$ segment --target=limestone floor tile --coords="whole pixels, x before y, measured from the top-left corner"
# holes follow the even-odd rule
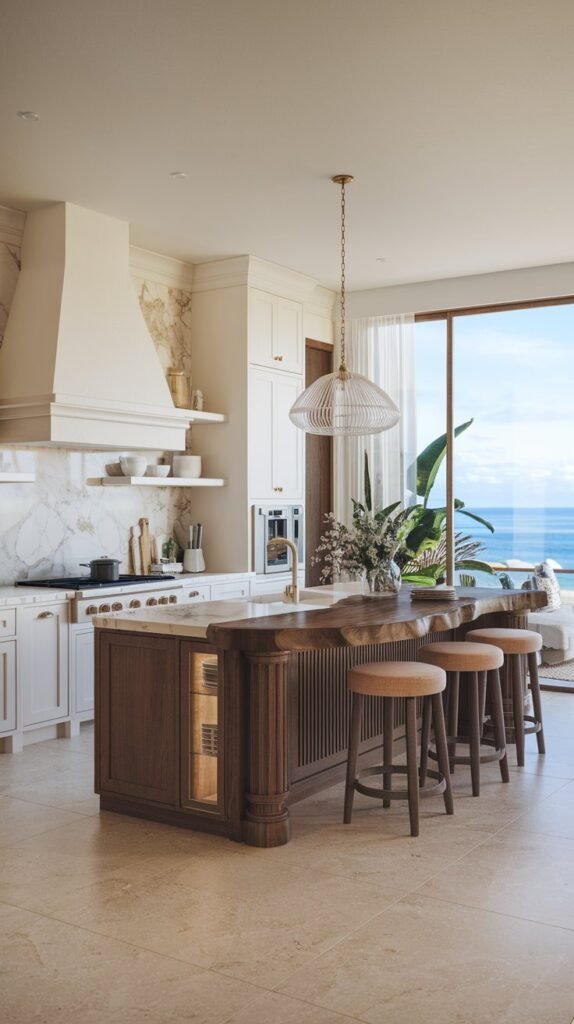
[[[363,826],[362,820],[350,825],[326,825],[303,838],[292,850],[292,863],[298,863],[302,873],[307,865],[328,875],[350,878],[392,889],[399,894],[404,894],[420,885],[488,839],[490,833],[463,827],[453,817],[444,815],[422,820],[419,837],[413,838],[408,831],[408,815],[391,809],[385,811],[379,810],[379,823],[377,828]]]
[[[11,914],[3,916],[0,934],[0,983],[3,1024],[145,1024],[172,1024],[194,1022],[198,1024],[224,1024],[259,995],[259,991],[249,985],[52,920],[14,909]]]
[[[67,895],[75,894],[107,878],[116,878],[119,882],[132,883],[163,874],[193,857],[198,838],[193,832],[111,814],[103,814],[97,817],[77,815],[75,823],[0,848],[0,900],[39,913],[47,913]]]
[[[509,830],[515,830],[525,832],[532,832],[574,840],[574,783],[565,783],[561,788],[543,801],[537,803],[516,819],[508,826]]]
[[[112,878],[65,899],[51,909],[54,917],[121,940],[270,988],[280,983],[291,973],[391,904],[398,893],[349,879],[315,876],[307,882],[302,871],[299,879],[282,886],[279,874],[276,892],[239,898],[206,891],[172,881],[170,876],[151,878],[138,885]]]
[[[417,891],[421,894],[463,905],[478,907],[486,910],[574,930],[574,840],[507,829],[494,836],[426,883]]]
[[[80,802],[94,799],[94,775],[93,768],[91,764],[88,769],[79,769],[75,772],[62,768],[54,768],[42,769],[42,773],[24,784],[12,784],[3,788],[2,795],[47,806],[55,807],[68,808]]]
[[[356,1019],[319,1006],[309,1004],[275,992],[263,992],[235,1013],[225,1024],[347,1024]]]
[[[409,895],[289,978],[279,991],[373,1024],[508,1024],[570,1024],[574,1010],[572,979],[574,934],[564,930]],[[545,1005],[545,1013],[540,1017],[540,1006]]]
[[[26,802],[5,797],[0,797],[0,847],[23,839],[70,824],[78,820],[78,815],[63,810],[34,805]]]

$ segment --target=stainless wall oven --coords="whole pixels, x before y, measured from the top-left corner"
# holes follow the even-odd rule
[[[254,544],[254,567],[257,574],[269,574],[285,572],[291,570],[291,553],[287,547],[275,547],[269,551],[267,545],[270,540],[284,537],[294,542],[298,550],[298,563],[304,565],[304,511],[302,506],[285,506],[280,508],[268,506],[253,506]]]

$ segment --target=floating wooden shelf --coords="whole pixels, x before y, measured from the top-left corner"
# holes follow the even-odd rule
[[[203,423],[205,424],[210,423],[220,423],[227,422],[227,417],[223,414],[209,412],[196,410],[188,410],[190,422]]]
[[[8,471],[6,472],[0,472],[0,483],[9,483],[32,482],[36,481],[36,475],[32,473],[14,472]]]
[[[141,476],[105,476],[94,482],[103,486],[112,487],[142,486],[153,487],[224,487],[225,479],[211,478],[155,477]]]

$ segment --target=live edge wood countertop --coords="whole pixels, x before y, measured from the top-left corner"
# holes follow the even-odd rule
[[[207,628],[207,640],[218,648],[249,653],[294,652],[404,640],[422,637],[430,633],[453,629],[491,613],[519,615],[546,605],[545,592],[476,588],[461,589],[456,600],[417,600],[411,598],[411,588],[403,587],[398,597],[353,595],[342,599],[332,606],[258,618],[214,623]]]

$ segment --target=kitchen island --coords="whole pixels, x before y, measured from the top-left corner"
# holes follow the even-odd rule
[[[362,596],[354,584],[305,590],[297,606],[276,599],[217,602],[96,617],[96,786],[102,809],[149,818],[189,828],[214,832],[260,847],[280,846],[290,838],[289,804],[341,779],[345,769],[349,715],[346,673],[351,666],[364,661],[414,659],[419,647],[430,640],[461,637],[470,625],[525,626],[527,611],[546,604],[544,593],[471,588],[459,591],[456,600],[417,601],[406,586],[397,597]],[[369,700],[366,706],[360,754],[363,765],[379,760],[383,729],[381,701]],[[394,736],[400,743],[404,730],[401,702],[397,702]]]

